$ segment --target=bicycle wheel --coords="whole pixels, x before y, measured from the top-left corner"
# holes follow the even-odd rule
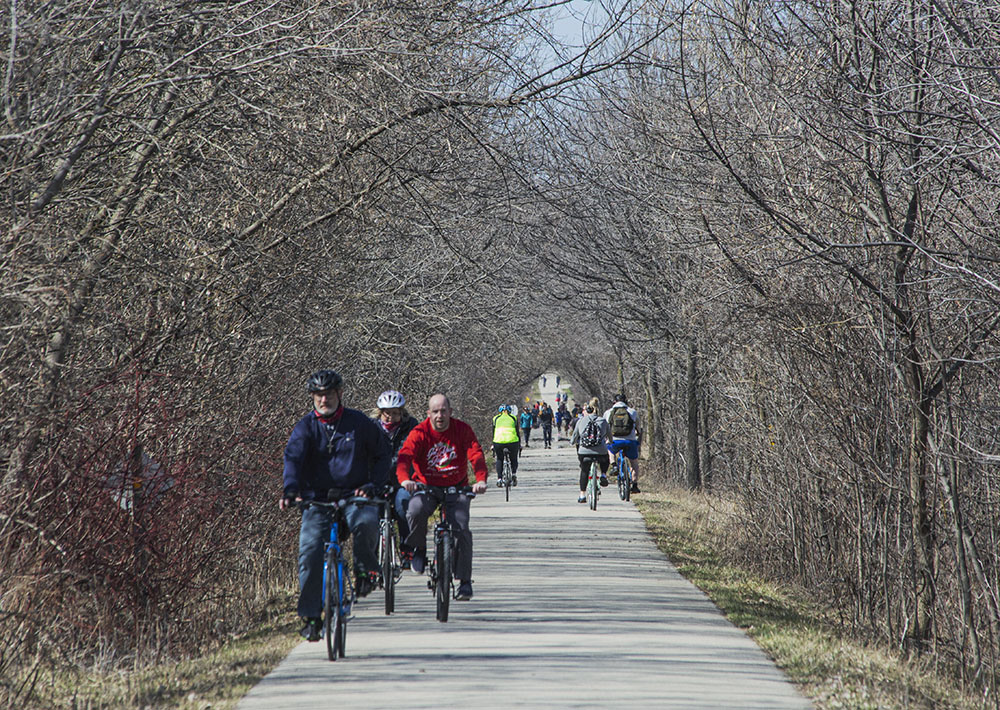
[[[395,540],[392,529],[392,522],[390,517],[386,516],[381,519],[381,533],[379,547],[380,567],[383,587],[385,595],[385,614],[390,616],[394,611],[395,585],[395,572],[394,568],[395,552]]]
[[[621,453],[618,453],[616,457],[617,481],[619,496],[623,501],[628,499],[629,487],[626,479],[627,475],[623,467],[624,457]]]
[[[631,492],[632,480],[632,475],[631,464],[625,456],[622,456],[620,465],[621,479],[620,488],[624,486],[624,496],[621,498],[625,501],[629,501]]]
[[[599,469],[597,461],[593,461],[591,464],[587,490],[587,497],[590,509],[597,510],[597,501],[600,489],[599,482]]]
[[[453,575],[452,542],[450,530],[444,530],[439,537],[436,553],[437,561],[437,576],[435,592],[436,598],[436,619],[441,622],[447,622],[451,595],[451,584]]]
[[[332,549],[328,554],[325,566],[324,607],[323,612],[324,633],[328,654],[329,661],[335,661],[338,655],[339,647],[338,638],[340,622],[340,590],[339,567],[335,553]]]
[[[349,615],[354,592],[351,582],[345,568],[345,563],[342,557],[338,562],[337,569],[339,596],[339,603],[337,607],[337,614],[334,626],[334,636],[335,650],[340,658],[345,657],[346,647],[347,619]]]
[[[503,473],[506,501],[509,501],[510,490],[512,482],[512,475],[509,454],[505,452],[504,456]]]

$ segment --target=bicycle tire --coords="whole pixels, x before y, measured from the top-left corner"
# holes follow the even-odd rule
[[[509,453],[505,452],[504,457],[503,473],[506,499],[509,502],[510,491],[512,480],[511,463],[510,465]]]
[[[631,464],[625,456],[622,456],[622,460],[620,470],[624,472],[623,477],[624,495],[623,500],[627,502],[630,501],[632,479]]]
[[[394,611],[395,589],[394,551],[395,540],[393,535],[391,517],[382,519],[380,545],[380,566],[385,599],[385,614],[390,616]]]
[[[600,487],[599,484],[599,470],[597,461],[593,461],[591,464],[589,480],[588,481],[587,496],[590,509],[596,511]]]
[[[335,648],[339,658],[345,658],[346,649],[347,619],[354,592],[352,584],[345,570],[345,565],[342,557],[337,565],[338,585],[340,595],[337,610],[336,622],[334,626]]]
[[[444,530],[440,535],[436,552],[437,560],[437,578],[435,587],[436,605],[436,619],[441,622],[447,622],[448,618],[451,595],[451,582],[453,574],[452,539],[450,530]]]
[[[339,650],[338,639],[338,626],[340,619],[340,594],[339,569],[335,553],[332,549],[328,554],[325,566],[325,579],[323,615],[324,633],[329,661],[337,660]]]
[[[624,456],[619,452],[616,456],[617,482],[618,490],[621,500],[627,500],[628,490],[626,479],[626,473],[623,466]]]

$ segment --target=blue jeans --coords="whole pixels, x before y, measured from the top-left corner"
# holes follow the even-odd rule
[[[397,491],[394,500],[394,510],[396,514],[396,520],[398,525],[402,551],[407,551],[411,549],[409,545],[405,542],[410,532],[409,523],[408,525],[406,514],[411,495],[405,488],[401,487]]]
[[[328,509],[319,507],[311,507],[303,511],[300,530],[298,563],[300,594],[298,604],[298,614],[304,618],[317,618],[322,616],[322,592],[324,555],[325,545],[329,540],[333,512]],[[377,551],[379,528],[377,508],[373,506],[359,506],[351,504],[345,507],[344,512],[347,524],[354,538],[355,573],[378,570]]]

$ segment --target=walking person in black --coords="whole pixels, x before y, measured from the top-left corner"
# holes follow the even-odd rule
[[[547,403],[543,402],[542,407],[539,412],[539,420],[542,427],[544,448],[551,448],[552,438],[553,412],[551,408]]]

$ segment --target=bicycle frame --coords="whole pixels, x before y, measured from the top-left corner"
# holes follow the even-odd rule
[[[396,534],[391,500],[387,500],[380,504],[382,507],[379,524],[379,531],[378,556],[380,583],[385,593],[385,613],[388,615],[394,612],[395,586],[402,576],[402,568]]]

